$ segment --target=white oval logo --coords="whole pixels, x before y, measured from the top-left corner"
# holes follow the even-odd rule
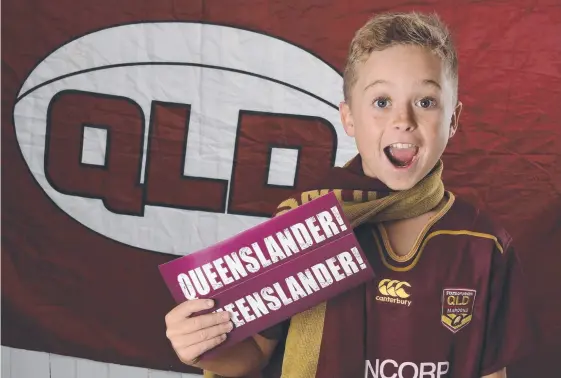
[[[165,22],[124,25],[88,34],[61,47],[38,64],[22,86],[13,112],[18,143],[30,171],[48,196],[66,213],[90,229],[119,242],[147,250],[180,255],[198,250],[238,233],[267,219],[275,205],[294,189],[330,166],[343,164],[356,154],[354,142],[344,134],[337,108],[342,95],[342,76],[314,55],[287,42],[259,33],[226,26],[195,23]]]

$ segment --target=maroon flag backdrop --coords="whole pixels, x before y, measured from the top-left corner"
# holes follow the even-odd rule
[[[554,377],[561,351],[561,280],[561,5],[558,0],[468,1],[336,1],[332,0],[280,1],[245,0],[229,1],[130,1],[8,0],[3,3],[2,28],[2,345],[122,364],[189,372],[176,358],[165,337],[164,315],[174,304],[157,270],[158,265],[250,225],[245,217],[266,217],[289,190],[306,185],[312,174],[351,155],[337,130],[333,104],[340,94],[329,90],[338,86],[349,42],[355,30],[376,12],[405,10],[436,11],[453,28],[460,60],[460,98],[464,104],[460,129],[444,156],[444,180],[448,188],[494,214],[513,234],[522,258],[544,342],[536,354],[512,367],[508,377]],[[318,63],[319,70],[305,69],[282,82],[283,68],[266,77],[254,70],[251,79],[225,76],[212,80],[217,90],[200,91],[216,106],[210,110],[174,98],[173,92],[183,90],[183,78],[195,87],[214,74],[196,70],[216,69],[217,65],[203,62],[209,50],[217,51],[213,60],[225,59],[219,52],[240,46],[240,53],[224,71],[232,75],[248,73],[235,67],[238,61],[258,67],[271,63],[295,72]],[[129,27],[123,33],[101,38],[111,26],[145,23],[137,34],[137,54],[156,60],[167,54],[192,54],[199,63],[182,63],[183,74],[167,77],[176,68],[157,68],[166,62],[150,63],[150,72],[137,61],[126,63]],[[165,46],[159,33],[168,33],[165,27],[148,28],[152,22],[184,22],[234,26],[232,34],[210,27],[200,34],[207,42],[188,52],[187,32]],[[279,84],[317,101],[318,114],[302,110],[307,103],[245,81],[256,79]],[[278,153],[284,153],[280,166],[291,163],[291,150],[297,158],[293,184],[271,179]],[[220,89],[226,80],[245,96],[234,113],[226,110],[231,104],[230,92]],[[235,30],[254,30],[267,39],[250,39],[255,47],[245,45],[246,35]],[[225,151],[231,154],[208,169],[205,159]],[[157,235],[147,220],[157,211],[162,228]],[[95,154],[96,135],[106,135],[102,154]],[[68,50],[58,48],[89,33],[95,41],[82,39]],[[181,174],[186,156],[187,169],[208,171],[189,177]],[[233,130],[223,128],[224,113],[234,117]],[[279,46],[273,41],[286,41],[304,54]],[[174,243],[167,245],[166,232],[178,232]],[[203,127],[212,123],[223,135],[214,135]],[[88,63],[109,60],[103,70]],[[327,72],[314,82],[309,73]],[[196,210],[197,217],[178,218]],[[73,59],[62,62],[60,53]],[[189,247],[182,250],[181,237]],[[274,108],[282,101],[286,108]]]

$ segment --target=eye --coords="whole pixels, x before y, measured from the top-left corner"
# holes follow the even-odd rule
[[[374,100],[373,103],[374,106],[380,108],[385,108],[390,105],[390,101],[388,98],[384,97],[379,97]]]
[[[417,104],[423,108],[428,108],[435,107],[436,105],[436,100],[432,98],[424,98],[420,100],[419,100]]]

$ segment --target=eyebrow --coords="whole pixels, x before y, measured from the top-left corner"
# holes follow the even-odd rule
[[[435,81],[430,79],[427,79],[422,81],[422,84],[427,85],[434,86],[441,90],[441,87],[439,83]]]
[[[370,83],[365,86],[364,91],[365,91],[369,88],[378,84],[388,84],[388,81],[384,80],[375,80],[375,81]]]
[[[430,79],[426,79],[421,81],[422,85],[427,85],[435,87],[440,90],[442,89],[439,83],[434,80]],[[369,88],[378,84],[390,84],[388,81],[384,80],[376,80],[372,82],[365,86],[364,91],[365,91]]]

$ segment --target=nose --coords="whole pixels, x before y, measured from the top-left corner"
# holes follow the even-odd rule
[[[395,109],[395,116],[392,123],[392,127],[397,130],[403,131],[407,131],[409,132],[415,130],[417,126],[413,110],[410,106],[404,105]]]
[[[412,124],[408,123],[397,123],[393,125],[396,130],[405,131],[409,132],[414,130],[415,128],[416,127]]]

